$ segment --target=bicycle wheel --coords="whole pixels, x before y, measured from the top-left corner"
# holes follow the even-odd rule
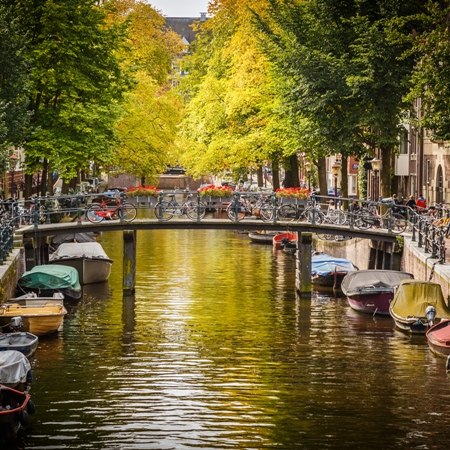
[[[194,202],[187,202],[185,205],[186,216],[190,219],[194,221],[200,220],[204,218],[206,213],[206,209],[207,205],[202,202],[198,202],[192,201]]]
[[[327,211],[326,217],[329,219],[330,223],[338,225],[343,225],[346,223],[347,217],[346,219],[346,214],[342,211],[338,209],[331,209]]]
[[[104,218],[103,216],[98,213],[100,213],[104,211],[102,207],[97,204],[93,204],[88,207],[88,208],[85,213],[85,217],[92,223],[98,223],[103,222]]]
[[[391,219],[390,218],[392,227],[391,231],[396,234],[397,234],[401,233],[405,231],[407,226],[407,220],[403,215],[396,213],[394,213]]]
[[[166,201],[160,201],[162,202],[157,202],[154,208],[154,212],[157,219],[163,221],[167,221],[171,219],[174,215],[175,209],[171,203]]]
[[[259,212],[261,219],[266,222],[271,221],[273,220],[275,207],[271,203],[266,203],[260,206]]]
[[[363,230],[368,229],[372,227],[373,220],[373,216],[370,212],[366,211],[360,211],[355,213],[353,218],[354,222],[354,225],[358,228]]]
[[[324,222],[325,220],[325,216],[323,212],[318,209],[314,208],[313,208],[305,210],[303,215],[307,221],[307,222],[311,223],[320,224]]]
[[[137,209],[136,208],[133,204],[129,203],[123,203],[119,209],[118,212],[119,219],[125,221],[125,222],[129,222],[133,221],[136,217],[137,213]]]
[[[282,205],[279,209],[278,213],[280,220],[288,221],[292,221],[298,218],[298,214],[297,209],[294,205],[285,204],[287,205]]]
[[[226,210],[228,218],[233,221],[239,221],[243,220],[246,214],[246,208],[242,201],[237,201],[239,202],[233,202],[228,206]]]

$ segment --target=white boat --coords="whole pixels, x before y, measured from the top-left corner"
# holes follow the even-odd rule
[[[53,254],[49,257],[49,264],[57,264],[69,266],[75,268],[79,275],[79,280],[82,285],[103,282],[109,279],[111,271],[112,261],[106,253],[100,243],[96,242],[68,242],[61,244]]]

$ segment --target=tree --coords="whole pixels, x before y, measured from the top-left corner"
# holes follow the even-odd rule
[[[217,174],[230,169],[238,178],[252,168],[257,169],[284,154],[289,143],[288,134],[278,133],[284,128],[278,124],[277,100],[269,61],[260,50],[255,30],[251,21],[250,5],[259,9],[264,9],[265,1],[252,1],[218,0],[210,3],[210,12],[214,15],[202,25],[192,53],[186,61],[186,65],[189,75],[181,86],[181,91],[188,101],[187,112],[181,128],[183,147],[187,149],[180,157],[189,168],[190,172],[197,176],[210,173]],[[296,151],[294,146],[290,151]]]
[[[411,103],[420,97],[422,106],[419,117],[413,117],[414,124],[428,129],[435,140],[450,140],[450,44],[449,40],[450,26],[450,4],[445,1],[428,1],[425,5],[425,9],[421,14],[411,15],[409,23],[414,32],[405,35],[412,44],[411,52],[406,52],[406,56],[413,55],[417,62],[412,77],[412,89],[405,99]]]
[[[22,144],[28,122],[28,114],[27,110],[28,100],[26,90],[28,81],[26,60],[24,56],[25,38],[25,31],[21,22],[20,12],[14,6],[14,2],[2,1],[0,5],[0,174],[5,171],[12,146],[18,146]]]
[[[75,176],[92,161],[100,165],[110,160],[115,140],[114,123],[119,116],[122,97],[127,87],[127,80],[119,65],[116,53],[120,47],[124,29],[116,26],[106,26],[104,9],[91,0],[39,0],[35,1],[21,0],[20,4],[27,12],[30,35],[28,46],[31,68],[30,102],[31,130],[25,143],[27,171],[31,173],[41,167],[45,169],[42,178],[46,180],[46,169],[55,170],[66,180]]]
[[[164,18],[148,5],[142,2],[131,0],[115,0],[112,4],[110,19],[115,24],[128,23],[127,47],[121,53],[121,65],[132,73],[133,87],[125,97],[123,108],[123,116],[116,124],[117,143],[111,165],[114,171],[132,173],[139,176],[142,184],[148,181],[156,181],[156,176],[164,170],[167,165],[176,158],[175,141],[177,126],[183,114],[183,105],[180,97],[170,87],[171,64],[183,50],[181,38],[172,31],[166,29]]]

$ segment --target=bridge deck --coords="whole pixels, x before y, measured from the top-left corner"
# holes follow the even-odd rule
[[[361,230],[347,226],[343,226],[327,224],[315,224],[299,222],[284,222],[280,221],[275,223],[264,222],[260,220],[246,219],[239,222],[233,222],[229,220],[217,219],[203,219],[197,222],[186,219],[174,219],[165,222],[154,219],[136,219],[132,222],[104,221],[98,224],[82,221],[48,224],[43,224],[36,226],[31,225],[23,227],[15,231],[15,235],[21,235],[25,238],[33,237],[37,234],[42,237],[68,233],[87,232],[99,232],[131,230],[176,229],[188,229],[193,230],[212,229],[235,230],[246,230],[251,231],[260,230],[306,232],[335,235],[341,235],[346,237],[372,239],[388,242],[396,242],[396,235],[382,229]]]

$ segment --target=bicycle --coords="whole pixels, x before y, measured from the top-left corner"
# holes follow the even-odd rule
[[[122,193],[108,202],[105,196],[102,198],[100,203],[92,203],[87,209],[85,213],[86,218],[92,223],[99,223],[105,220],[115,220],[119,219],[127,222],[131,222],[136,218],[137,212],[136,207],[132,204],[124,201],[125,195]]]
[[[186,215],[191,220],[195,221],[203,219],[206,213],[207,206],[204,202],[193,200],[194,194],[189,194],[186,198],[183,203],[179,204],[175,198],[175,194],[169,194],[168,196],[169,200],[159,200],[154,207],[154,212],[157,219],[161,221],[167,221],[171,219],[176,215],[179,216]]]
[[[228,206],[226,210],[227,216],[231,221],[235,222],[243,220],[247,216],[261,216],[262,212],[263,203],[261,198],[259,197],[238,194],[234,194],[232,200]]]
[[[353,223],[357,228],[365,230],[373,227],[386,228],[396,234],[404,232],[407,226],[407,220],[404,215],[397,212],[393,212],[390,205],[385,213],[380,213],[377,206],[377,203],[369,203],[368,205],[358,210],[353,213]]]
[[[286,221],[291,221],[295,220],[298,216],[298,211],[296,206],[291,204],[279,204],[276,198],[275,199],[269,200],[262,204],[260,208],[260,216],[262,220],[266,222],[279,220]]]

